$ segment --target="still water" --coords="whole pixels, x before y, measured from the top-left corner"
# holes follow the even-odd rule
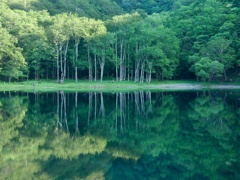
[[[240,92],[220,91],[182,92],[157,92],[143,91],[116,93],[91,92],[87,93],[70,93],[59,91],[60,92],[46,93],[7,92],[0,94],[0,179],[115,179],[135,179],[139,180],[148,179],[240,179]]]

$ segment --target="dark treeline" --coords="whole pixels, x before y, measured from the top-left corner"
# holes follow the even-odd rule
[[[217,80],[231,80],[233,76],[238,73],[240,50],[240,14],[240,3],[236,0],[170,0],[161,2],[152,0],[140,1],[118,0],[114,1],[106,0],[97,1],[89,0],[84,1],[76,0],[61,0],[57,1],[51,0],[2,0],[0,5],[0,80],[4,81],[14,79],[26,80],[31,79],[37,80],[42,79],[55,79],[62,84],[65,79],[86,79],[93,81],[108,79],[113,79],[117,81],[151,82],[152,78],[157,80],[172,79],[197,79],[206,81]]]

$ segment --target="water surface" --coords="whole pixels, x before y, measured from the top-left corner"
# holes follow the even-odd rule
[[[180,92],[160,92],[140,91],[125,93],[101,93],[97,92],[79,93],[68,93],[61,91],[53,93],[40,93],[10,92],[0,93],[0,179],[138,179],[240,179],[240,92],[222,91]]]

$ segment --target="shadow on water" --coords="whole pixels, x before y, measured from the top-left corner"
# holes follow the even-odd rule
[[[100,92],[74,93],[66,93],[62,90],[54,93],[41,93],[11,92],[0,93],[0,176],[4,179],[122,179],[213,179],[239,179],[240,160],[240,93],[228,91],[174,92],[158,92],[144,91],[105,93]]]

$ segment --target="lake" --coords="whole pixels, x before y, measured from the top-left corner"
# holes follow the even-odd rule
[[[112,179],[116,180],[121,179],[215,179],[240,179],[240,91],[222,91],[213,91],[156,92],[146,91],[102,93],[103,92],[70,93],[61,91],[48,93],[24,92],[0,92],[0,179]]]

